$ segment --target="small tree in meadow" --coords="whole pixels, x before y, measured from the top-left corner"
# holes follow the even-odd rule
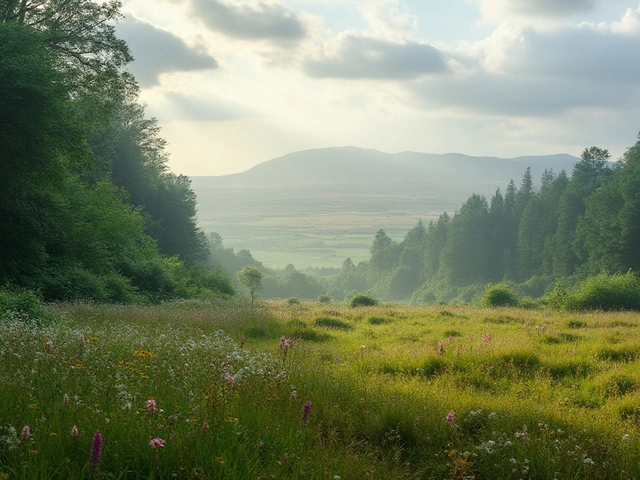
[[[248,265],[241,269],[236,275],[237,279],[243,286],[247,287],[250,291],[251,302],[254,303],[256,293],[261,290],[263,286],[262,281],[262,273],[255,266]]]
[[[483,297],[481,302],[483,306],[488,307],[518,306],[518,300],[516,296],[509,286],[503,283],[498,283],[500,284],[489,285]]]
[[[374,306],[378,304],[377,300],[365,294],[356,294],[351,300],[349,304],[351,308],[362,306]]]

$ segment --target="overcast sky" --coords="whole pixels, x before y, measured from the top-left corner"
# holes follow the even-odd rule
[[[453,152],[504,157],[559,153],[579,155],[586,146],[607,147],[616,159],[634,142],[640,126],[640,2],[614,0],[124,0],[125,19],[117,26],[119,35],[128,42],[136,60],[129,68],[139,81],[149,114],[158,118],[171,155],[170,166],[175,173],[191,175],[218,175],[244,171],[256,164],[290,152],[312,148],[351,145],[391,152],[410,150],[431,153]]]

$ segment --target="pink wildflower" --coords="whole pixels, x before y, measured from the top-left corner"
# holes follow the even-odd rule
[[[166,442],[163,439],[159,438],[155,438],[151,440],[150,439],[149,446],[155,450],[159,449],[164,447]]]
[[[297,398],[297,392],[298,391],[294,390],[292,391],[290,396],[292,400],[298,399]]]
[[[76,425],[74,425],[71,430],[71,432],[70,434],[72,438],[77,438],[79,434],[79,432]]]
[[[310,416],[312,406],[312,402],[311,401],[307,401],[304,406],[303,409],[302,418],[302,422],[306,424],[307,423]]]
[[[233,387],[235,383],[235,377],[230,375],[226,375],[224,379],[224,382],[231,387]]]
[[[27,425],[25,425],[22,430],[20,438],[22,441],[27,440],[30,436],[30,427]]]
[[[97,468],[100,462],[102,452],[103,442],[102,434],[98,431],[96,431],[93,437],[91,450],[91,454],[89,464],[89,472],[93,475]]]
[[[210,427],[208,422],[206,420],[202,425],[202,431],[205,431],[209,429]]]
[[[150,399],[146,401],[145,405],[148,412],[153,413],[156,411],[156,403],[155,399]]]
[[[455,413],[454,411],[450,411],[447,415],[445,419],[445,420],[451,427],[452,428],[457,428],[457,424],[455,422]]]

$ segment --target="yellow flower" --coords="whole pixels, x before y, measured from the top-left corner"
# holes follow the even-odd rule
[[[32,409],[32,410],[37,408],[37,405],[35,404],[31,404],[27,407],[30,409]]]

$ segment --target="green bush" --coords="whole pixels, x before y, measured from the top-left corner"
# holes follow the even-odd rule
[[[482,306],[489,307],[518,306],[518,301],[516,296],[509,286],[503,283],[497,284],[490,284],[484,294],[481,301]]]
[[[298,305],[301,303],[299,299],[295,297],[291,297],[287,299],[286,302],[289,306],[293,306]]]
[[[569,295],[566,304],[567,308],[571,310],[603,310],[607,311],[616,310],[640,310],[640,283],[635,274],[629,272],[625,274],[615,274],[611,275],[603,273],[588,278],[578,286],[573,294]]]
[[[40,297],[32,291],[24,289],[14,290],[4,288],[0,290],[0,319],[9,318],[16,318],[22,321],[35,323],[41,325],[50,324],[53,320],[53,316],[44,310]]]
[[[351,325],[341,320],[333,318],[327,317],[320,317],[315,320],[315,325],[321,327],[338,329],[345,330],[350,330],[354,328]]]
[[[362,306],[374,306],[378,304],[377,300],[365,294],[356,294],[350,301],[349,306],[352,308]]]
[[[318,302],[321,304],[327,304],[331,303],[331,298],[329,295],[323,294],[318,297]]]

